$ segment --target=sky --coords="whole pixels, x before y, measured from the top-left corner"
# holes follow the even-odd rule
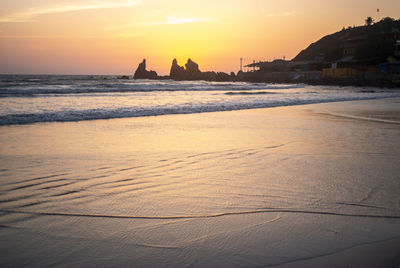
[[[400,0],[338,0],[332,1],[310,0],[192,0],[68,0],[0,0],[0,74],[122,74],[132,75],[138,64],[146,57],[148,69],[156,70],[160,75],[168,74],[173,59],[177,58],[178,64],[183,65],[189,57],[199,64],[201,71],[211,70],[229,72],[239,70],[241,56],[244,64],[259,61],[281,58],[291,59],[310,44],[329,34],[339,31],[344,27],[363,24],[366,17],[370,16],[377,20],[384,17],[400,18]]]

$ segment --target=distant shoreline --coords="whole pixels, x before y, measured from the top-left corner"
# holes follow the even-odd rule
[[[198,64],[189,58],[184,66],[180,66],[175,58],[171,64],[170,74],[165,76],[159,76],[155,71],[146,69],[146,58],[141,62],[134,73],[133,79],[141,79],[164,80],[169,79],[177,81],[199,81],[224,82],[253,82],[276,83],[302,83],[312,85],[358,86],[368,86],[393,88],[400,87],[400,81],[396,75],[389,73],[372,71],[368,72],[358,73],[354,70],[350,68],[315,70],[291,70],[269,71],[262,66],[268,63],[258,63],[260,70],[249,72],[239,71],[236,75],[233,71],[229,74],[224,72],[206,71],[201,71]],[[130,76],[122,76],[123,79],[130,79]],[[278,63],[273,62],[268,64],[273,65]]]

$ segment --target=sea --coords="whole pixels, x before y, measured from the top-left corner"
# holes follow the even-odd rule
[[[0,125],[27,124],[46,122],[61,122],[118,118],[152,116],[157,116],[171,114],[183,114],[227,111],[329,102],[399,97],[400,91],[384,88],[340,87],[334,86],[313,86],[302,84],[279,84],[235,82],[183,81],[161,80],[144,80],[122,79],[118,76],[68,75],[0,75]]]

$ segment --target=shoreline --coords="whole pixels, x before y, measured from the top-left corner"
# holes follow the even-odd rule
[[[98,118],[69,119],[62,119],[51,121],[52,120],[44,121],[38,121],[16,122],[5,124],[0,124],[0,128],[2,127],[24,125],[44,124],[55,123],[65,123],[82,122],[91,121],[106,120],[119,119],[140,118],[144,118],[164,116],[173,115],[191,115],[212,113],[229,112],[241,111],[263,109],[269,109],[285,107],[291,107],[311,105],[325,104],[336,103],[348,102],[369,101],[391,99],[395,99],[399,97],[386,96],[388,97],[376,97],[360,99],[339,100],[311,101],[305,101],[305,103],[281,104],[268,104],[271,106],[260,107],[256,107],[230,108],[222,107],[225,109],[218,109],[214,108],[209,110],[197,111],[179,111],[167,113],[161,113],[138,115],[127,115],[119,116],[111,115],[110,117]],[[338,110],[335,115],[340,116],[340,112]],[[358,117],[362,120],[362,115]],[[386,121],[390,123],[390,119]],[[18,120],[18,116],[16,119]],[[396,123],[395,121],[392,123]]]

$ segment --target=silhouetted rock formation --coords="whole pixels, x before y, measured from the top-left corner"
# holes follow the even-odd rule
[[[201,80],[202,78],[202,73],[199,69],[199,65],[190,59],[188,59],[187,64],[186,62],[185,67],[181,66],[179,66],[176,59],[174,59],[170,70],[170,78],[176,80]]]
[[[197,80],[202,79],[201,74],[202,74],[197,63],[196,63],[189,58],[186,64],[185,65],[186,71],[186,75],[188,80]]]
[[[235,77],[234,75],[232,78],[232,76],[226,73],[222,72],[218,72],[217,75],[217,79],[215,80],[220,81],[232,81]]]
[[[217,73],[213,71],[209,71],[207,72],[202,72],[202,80],[211,81],[217,81]]]
[[[158,77],[158,76],[156,72],[151,70],[152,71],[147,71],[146,68],[146,60],[144,59],[138,66],[138,67],[135,72],[134,77],[134,79],[157,79]]]
[[[177,80],[196,80],[217,81],[234,81],[235,77],[234,73],[230,75],[222,72],[203,72],[199,69],[199,65],[193,61],[189,58],[184,68],[183,66],[179,66],[176,59],[173,60],[172,65],[170,71],[170,79]]]
[[[183,66],[179,66],[176,59],[174,59],[172,63],[172,65],[170,71],[170,78],[176,80],[184,80],[186,75],[186,71],[184,67]]]

